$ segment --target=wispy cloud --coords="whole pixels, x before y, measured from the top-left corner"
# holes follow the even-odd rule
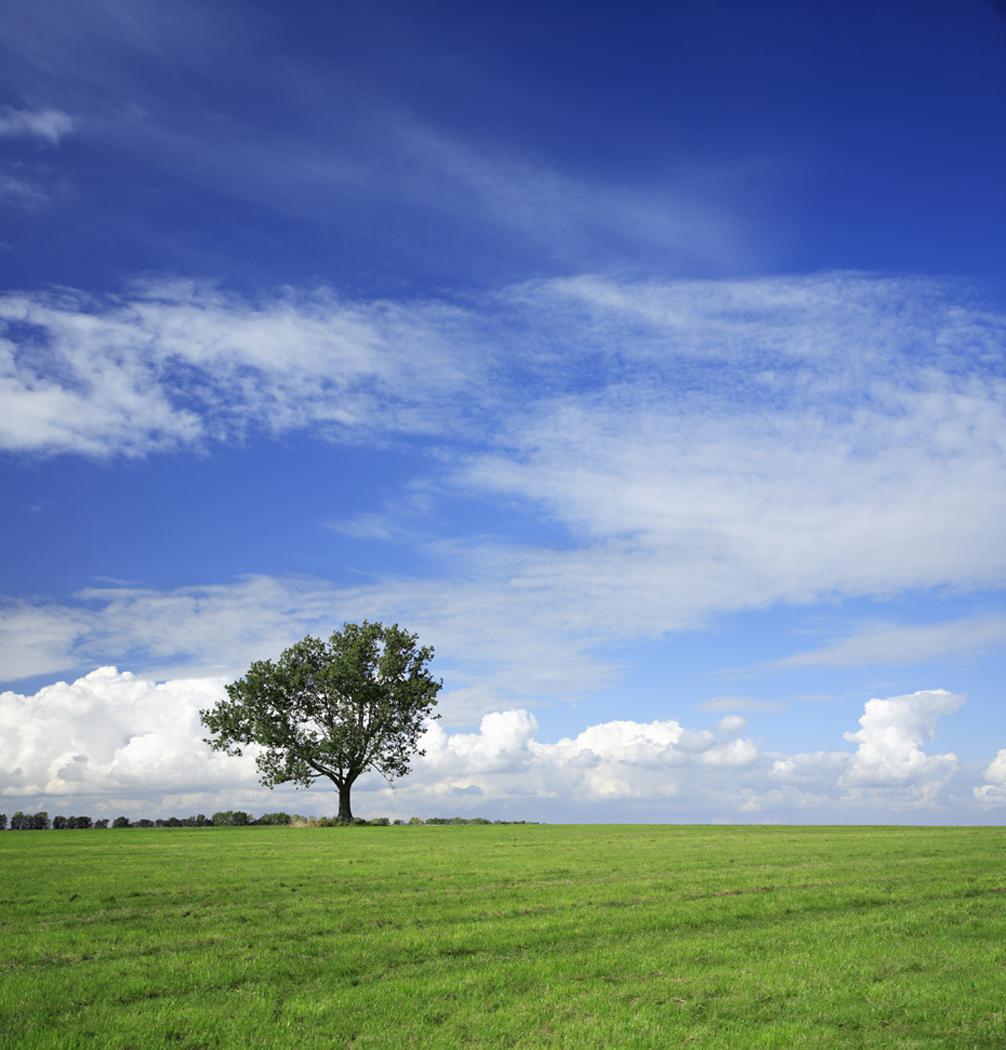
[[[16,335],[0,347],[0,446],[13,450],[137,456],[171,448],[242,439],[250,428],[275,434],[311,428],[316,434],[353,440],[359,434],[438,433],[446,425],[461,426],[465,405],[477,410],[488,365],[482,349],[470,347],[454,330],[467,316],[445,303],[348,302],[328,291],[281,294],[257,303],[230,296],[209,286],[180,282],[146,283],[132,295],[95,301],[79,293],[0,297],[0,324]]]
[[[389,541],[394,539],[399,531],[387,515],[372,512],[368,512],[347,518],[334,520],[328,523],[328,527],[344,535],[355,538]]]
[[[0,172],[0,201],[5,201],[30,212],[38,209],[49,203],[49,193],[39,185],[25,179]]]
[[[759,699],[745,696],[720,696],[705,700],[695,705],[696,709],[706,711],[731,713],[743,711],[750,712],[770,712],[783,710],[788,705],[783,701]]]
[[[599,653],[608,643],[700,627],[719,614],[855,596],[877,598],[930,587],[988,588],[1006,580],[1006,383],[995,363],[1006,320],[958,301],[954,289],[931,283],[826,274],[812,279],[646,285],[589,278],[512,287],[462,303],[347,301],[328,291],[248,300],[200,285],[161,284],[98,303],[76,294],[7,297],[0,305],[10,341],[0,347],[0,431],[7,449],[141,455],[167,448],[303,430],[344,441],[436,436],[439,456],[429,461],[430,496],[460,494],[487,509],[517,505],[563,540],[552,545],[468,533],[433,544],[412,540],[431,572],[343,588],[325,580],[200,581],[174,591],[110,590],[8,609],[8,617],[47,617],[39,645],[20,650],[11,627],[7,675],[41,673],[144,653],[143,664],[237,665],[314,630],[363,615],[398,618],[436,640],[461,670],[459,690],[490,680],[495,694],[531,702],[611,683],[616,671]],[[889,645],[908,655],[938,645],[956,651],[1000,637],[1001,621],[981,618],[936,630],[841,643],[822,654],[793,657],[787,667],[861,661]],[[343,525],[376,536],[388,523],[371,515]]]
[[[1006,615],[983,615],[923,625],[890,625],[870,626],[824,646],[770,662],[765,666],[782,669],[808,667],[842,667],[920,663],[938,660],[946,656],[979,652],[983,650],[1006,647]]]
[[[763,255],[768,233],[755,234],[736,206],[737,185],[749,185],[750,156],[722,166],[717,179],[701,178],[680,159],[634,178],[602,176],[491,120],[461,129],[409,88],[409,79],[376,74],[372,63],[358,64],[350,53],[341,62],[324,62],[302,49],[295,58],[275,51],[275,13],[263,9],[246,12],[238,24],[223,8],[165,12],[150,4],[137,6],[126,19],[118,9],[51,12],[43,4],[11,14],[5,29],[7,78],[29,97],[45,92],[73,98],[87,115],[89,138],[109,154],[143,159],[165,175],[311,226],[330,225],[421,259],[427,274],[443,253],[461,257],[461,270],[493,271],[497,259],[534,260],[534,272],[579,267],[636,267],[649,260],[663,273],[737,271]],[[54,110],[10,111],[11,128],[65,135],[67,116]],[[458,57],[445,51],[431,61],[441,75]],[[237,96],[212,90],[216,83],[246,85]],[[440,249],[429,253],[427,238],[433,223]],[[513,84],[498,84],[499,91],[513,95]],[[487,69],[476,71],[484,88]],[[324,97],[326,106],[303,103]]]
[[[64,112],[56,109],[16,109],[8,106],[0,109],[0,137],[7,138],[25,137],[43,141],[51,145],[58,145],[61,139],[75,129],[74,119]]]

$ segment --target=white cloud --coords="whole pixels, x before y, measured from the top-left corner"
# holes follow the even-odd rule
[[[956,710],[964,701],[963,696],[939,689],[883,699],[871,699],[866,704],[859,731],[844,733],[847,740],[858,745],[854,758],[843,778],[845,784],[870,786],[924,780],[941,780],[957,764],[955,754],[927,755],[923,750],[923,744],[935,736],[939,718]]]
[[[27,137],[40,139],[53,145],[58,144],[61,138],[71,132],[75,125],[74,119],[64,112],[54,109],[16,109],[8,106],[0,109],[0,137]]]
[[[987,782],[973,789],[974,797],[981,805],[999,805],[1006,804],[1006,748],[999,750],[994,758],[984,770],[984,778]]]
[[[538,410],[512,433],[513,450],[474,458],[465,474],[469,483],[506,496],[528,500],[581,539],[579,548],[530,558],[528,572],[558,591],[576,588],[582,614],[590,615],[593,595],[618,602],[612,619],[664,630],[700,625],[711,610],[741,610],[783,602],[800,604],[836,596],[885,596],[908,588],[996,586],[1006,580],[1006,549],[1000,525],[1006,514],[1006,399],[993,385],[983,406],[974,405],[975,434],[949,455],[942,446],[941,420],[973,411],[950,398],[938,410],[925,398],[905,400],[895,414],[863,408],[844,421],[801,409],[770,414],[736,405],[731,415],[709,417],[655,403],[651,392],[633,387],[595,397],[567,398]]]
[[[998,751],[995,757],[984,772],[985,778],[996,784],[1002,785],[1006,785],[1006,748]]]
[[[417,550],[439,573],[348,587],[317,579],[252,579],[159,591],[134,587],[94,589],[70,600],[12,604],[1,612],[0,677],[126,661],[147,670],[188,667],[231,671],[298,638],[362,616],[397,619],[436,643],[470,716],[476,689],[494,707],[575,696],[612,682],[616,669],[598,654],[609,644],[705,626],[716,614],[853,597],[884,598],[910,589],[994,587],[1006,581],[1006,384],[992,367],[1006,327],[1002,317],[964,306],[941,284],[835,274],[802,279],[644,284],[579,278],[514,287],[463,304],[351,302],[324,291],[251,301],[193,284],[153,284],[128,296],[94,302],[78,294],[6,297],[0,309],[11,330],[0,348],[0,437],[10,448],[141,454],[160,448],[305,428],[349,440],[419,432],[439,435],[439,470],[427,490],[526,509],[562,534],[555,546],[505,543],[468,535]],[[991,643],[1000,621],[992,616],[944,626],[937,637],[889,627],[906,657],[936,643],[960,650],[978,636]],[[771,702],[714,698],[702,706],[731,714]],[[378,534],[388,523],[369,516],[348,526]]]
[[[392,580],[358,587],[339,587],[318,578],[280,578],[249,576],[230,584],[186,587],[165,591],[126,586],[93,588],[78,593],[73,604],[10,602],[0,607],[0,681],[86,666],[114,654],[155,675],[225,675],[241,673],[253,659],[274,655],[307,633],[326,636],[345,620],[377,619],[401,622],[436,646],[440,670],[448,673],[452,688],[446,698],[448,717],[467,721],[518,697],[524,702],[573,696],[611,682],[613,671],[587,652],[581,639],[546,632],[534,594],[525,599],[493,591],[491,580],[458,586],[449,581]]]
[[[376,775],[360,781],[357,809],[370,812],[443,814],[445,808],[496,813],[500,805],[520,805],[523,818],[534,819],[545,806],[553,817],[602,813],[595,807],[619,802],[622,817],[641,812],[670,819],[718,814],[735,818],[751,813],[794,814],[831,807],[836,814],[870,813],[872,819],[902,811],[939,808],[942,790],[958,772],[954,755],[925,755],[921,745],[934,734],[938,718],[955,710],[963,698],[940,690],[867,701],[858,731],[845,734],[857,750],[783,755],[763,752],[754,741],[737,735],[745,729],[741,718],[723,720],[712,730],[686,727],[676,720],[601,722],[554,742],[540,741],[538,722],[529,710],[513,709],[485,714],[476,731],[448,732],[434,721],[421,740],[427,755],[415,760],[413,773],[391,789]],[[334,796],[322,788],[305,794],[283,789],[272,794],[258,785],[252,756],[234,760],[207,749],[197,713],[222,695],[223,678],[179,679],[157,684],[111,668],[101,668],[71,683],[61,682],[29,695],[0,693],[0,794],[13,806],[110,811],[130,807],[134,815],[241,807],[328,812]],[[1004,749],[985,772],[991,788],[1006,784],[1006,753]],[[979,806],[996,800],[994,792],[974,790],[973,801]]]
[[[827,752],[801,753],[775,758],[770,775],[778,783],[817,793],[833,791],[844,801],[916,807],[933,805],[947,781],[957,771],[958,759],[953,753],[929,755],[922,746],[935,736],[940,718],[955,711],[964,701],[963,696],[938,689],[887,698],[869,699],[859,720],[860,729],[844,733],[846,740],[857,745],[856,752]]]
[[[241,438],[250,428],[272,433],[309,428],[324,436],[354,439],[362,434],[433,433],[461,425],[468,404],[477,405],[486,361],[453,332],[463,314],[445,303],[345,302],[326,290],[300,296],[289,291],[262,302],[252,302],[189,282],[150,282],[129,296],[95,302],[76,292],[47,296],[10,294],[0,298],[0,323],[9,333],[0,346],[0,446],[15,451],[72,452],[95,456],[144,454],[182,446]]]
[[[482,717],[478,733],[447,733],[436,723],[432,723],[424,735],[422,746],[427,752],[423,763],[429,770],[471,774],[520,770],[530,760],[529,743],[537,725],[535,718],[526,710],[518,710],[491,713]]]
[[[36,606],[28,602],[0,602],[0,680],[11,680],[60,671],[76,663],[74,653],[80,634],[88,629],[88,616],[70,609]]]
[[[228,674],[264,654],[275,654],[305,633],[331,632],[333,589],[323,582],[250,576],[229,585],[184,588],[163,592],[133,587],[93,588],[79,593],[73,606],[11,601],[0,607],[0,680],[49,673],[92,663],[99,653],[140,654],[146,670],[168,662],[182,662],[195,674]]]
[[[254,783],[255,769],[252,758],[232,759],[211,752],[202,742],[198,711],[213,704],[222,692],[222,680],[175,680],[158,685],[106,666],[71,683],[59,682],[28,696],[7,692],[0,694],[0,789],[4,795],[19,798],[122,795],[238,788]]]

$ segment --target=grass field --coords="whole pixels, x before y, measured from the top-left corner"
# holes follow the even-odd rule
[[[508,826],[368,829],[259,828],[0,833],[0,1045],[7,1047],[299,1047],[500,1046],[629,1047],[1006,1046],[1006,829],[800,828],[621,826]]]

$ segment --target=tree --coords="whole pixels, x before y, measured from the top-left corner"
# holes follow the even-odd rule
[[[243,678],[226,686],[227,698],[200,715],[211,735],[205,741],[214,749],[238,757],[247,745],[260,745],[256,760],[262,784],[271,787],[286,783],[307,787],[322,777],[330,779],[339,792],[339,822],[352,823],[351,790],[354,783],[367,769],[378,772],[390,781],[409,773],[411,756],[424,753],[417,744],[427,719],[438,717],[432,713],[441,684],[427,671],[434,649],[418,646],[418,637],[398,627],[365,621],[361,624],[347,623],[326,641],[309,636],[284,651],[277,661],[256,661]]]
[[[252,821],[251,815],[244,811],[221,811],[213,814],[211,823],[215,826],[244,826],[249,825]]]

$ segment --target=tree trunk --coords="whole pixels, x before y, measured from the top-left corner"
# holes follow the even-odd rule
[[[341,823],[352,823],[353,819],[350,802],[351,782],[347,782],[338,786],[339,794],[339,806],[338,821]]]

